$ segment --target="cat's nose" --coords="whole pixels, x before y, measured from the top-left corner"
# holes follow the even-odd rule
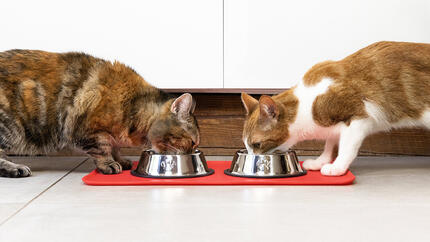
[[[197,144],[193,141],[192,140],[192,145],[193,149],[197,148]]]
[[[198,146],[200,142],[200,138],[198,134],[197,137],[192,138],[192,145],[193,149],[196,149]]]

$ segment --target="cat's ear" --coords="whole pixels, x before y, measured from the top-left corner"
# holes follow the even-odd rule
[[[273,120],[278,118],[279,114],[279,109],[277,105],[273,99],[269,96],[265,95],[262,95],[259,100],[260,114],[260,119],[263,120]]]
[[[190,93],[186,93],[184,94],[183,94],[179,97],[175,99],[170,108],[171,112],[178,115],[179,118],[185,118],[187,117],[194,112],[194,111],[196,104],[192,97]]]
[[[194,98],[192,98],[191,93],[190,95],[192,99],[192,105],[190,111],[191,114],[193,114],[195,110],[196,106],[196,102]]]
[[[258,105],[258,100],[249,95],[245,93],[241,93],[241,99],[245,109],[246,110],[246,114],[248,115],[254,111]]]

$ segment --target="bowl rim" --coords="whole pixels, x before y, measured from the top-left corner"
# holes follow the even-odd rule
[[[186,175],[168,176],[159,176],[146,174],[142,174],[135,171],[137,170],[131,170],[131,175],[138,177],[144,178],[161,179],[179,179],[194,178],[207,176],[211,175],[215,173],[214,169],[209,168],[207,172],[205,173],[196,174],[190,175]]]
[[[188,154],[163,154],[157,153],[152,149],[148,149],[143,151],[142,150],[141,157],[143,154],[147,154],[151,156],[167,156],[165,157],[172,156],[199,156],[203,154],[203,152],[198,149],[194,149],[194,153]]]
[[[294,150],[290,149],[284,152],[271,153],[257,154],[249,154],[247,150],[248,149],[240,149],[236,151],[237,156],[238,155],[245,156],[279,156],[286,155],[290,153],[296,154],[296,152]]]
[[[294,174],[275,175],[258,175],[254,174],[254,175],[249,174],[249,175],[231,172],[229,167],[229,169],[224,169],[224,174],[230,176],[236,177],[251,178],[264,179],[281,178],[285,178],[294,177],[303,176],[307,174],[307,170],[302,169],[304,170],[302,172],[292,173]]]

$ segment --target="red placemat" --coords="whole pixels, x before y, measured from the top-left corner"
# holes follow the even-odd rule
[[[345,175],[336,177],[323,176],[319,171],[308,171],[306,175],[302,176],[285,178],[274,178],[270,179],[258,178],[246,178],[229,176],[224,174],[224,170],[230,167],[230,161],[208,161],[208,167],[214,169],[215,173],[209,176],[192,178],[170,179],[164,179],[142,178],[131,175],[129,170],[124,171],[120,174],[110,175],[103,175],[95,170],[82,178],[83,182],[88,185],[103,186],[126,186],[145,185],[149,186],[156,185],[240,185],[348,185],[353,183],[355,177],[349,170]],[[134,167],[138,164],[136,161]]]

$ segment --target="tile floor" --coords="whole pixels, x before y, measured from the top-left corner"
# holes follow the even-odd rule
[[[15,179],[0,178],[0,241],[151,241],[188,241],[346,241],[430,241],[430,157],[359,157],[351,169],[357,177],[355,184],[350,186],[231,186],[145,187],[141,186],[119,187],[103,187],[85,186],[80,179],[95,167],[83,157],[54,157],[14,158],[17,162],[31,165],[34,174],[31,178]],[[211,157],[207,160],[223,160],[227,157]]]

